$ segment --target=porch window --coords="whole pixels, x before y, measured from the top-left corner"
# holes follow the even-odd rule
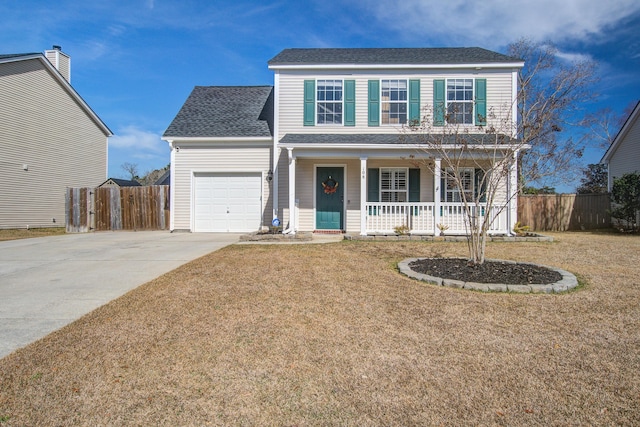
[[[455,179],[453,170],[448,168],[444,172],[444,179],[445,183],[444,188],[444,201],[449,202],[463,202],[463,193],[468,202],[473,200],[474,194],[474,187],[475,181],[474,176],[475,170],[472,168],[463,168],[458,170],[459,176],[460,174],[461,187],[458,187]]]
[[[406,202],[408,199],[408,170],[405,168],[380,168],[380,202]]]
[[[317,80],[317,109],[317,124],[342,124],[343,108],[343,80]]]
[[[381,80],[381,118],[382,124],[407,124],[408,99],[407,80]]]

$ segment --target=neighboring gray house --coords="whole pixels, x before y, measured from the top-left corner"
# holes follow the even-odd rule
[[[494,110],[498,117],[516,118],[517,75],[524,61],[480,48],[357,48],[353,49],[285,49],[267,63],[274,74],[274,86],[251,87],[196,87],[162,136],[171,147],[171,230],[253,232],[279,221],[285,233],[308,232],[342,232],[362,234],[393,233],[395,227],[407,226],[413,234],[438,235],[440,225],[453,234],[466,234],[461,192],[479,192],[480,172],[474,165],[491,165],[495,158],[487,157],[486,145],[476,151],[472,146],[463,170],[465,189],[456,189],[447,175],[450,166],[434,152],[423,152],[418,155],[433,167],[412,165],[407,159],[416,154],[416,145],[399,141],[403,126],[423,119],[422,112],[432,106],[435,131],[454,121],[463,131],[482,139],[486,125],[498,125],[486,117]],[[495,216],[490,233],[509,234],[517,220],[517,154],[508,171],[508,181],[500,191],[499,210],[481,206],[482,214]],[[504,144],[495,147],[494,155],[499,155]],[[507,140],[516,136],[509,132]]]
[[[640,172],[640,101],[639,101],[614,139],[612,143],[600,161],[608,166],[608,191],[612,192],[613,180],[627,173]]]
[[[141,186],[141,185],[138,181],[115,178],[109,178],[104,182],[97,187],[130,187]]]
[[[0,173],[0,228],[13,228],[65,226],[65,187],[95,187],[107,178],[107,151],[108,137],[113,134],[70,84],[70,58],[57,46],[43,54],[39,53],[0,55]]]

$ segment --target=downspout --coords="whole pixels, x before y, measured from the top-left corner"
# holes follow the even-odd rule
[[[287,229],[283,230],[283,234],[295,234],[295,230],[296,224],[294,223],[295,219],[295,160],[293,157],[293,149],[289,148],[288,150],[289,176],[289,225]],[[292,172],[292,164],[294,165]]]
[[[280,154],[278,146],[279,130],[279,73],[276,69],[274,76],[274,111],[273,140],[272,165],[273,176],[272,187],[272,219],[278,218],[279,208],[279,160],[279,154]]]
[[[170,201],[170,223],[169,228],[170,232],[173,232],[175,227],[174,225],[175,211],[175,169],[176,153],[179,149],[176,145],[175,147],[173,139],[168,141],[171,152],[170,155],[170,193],[169,197]]]

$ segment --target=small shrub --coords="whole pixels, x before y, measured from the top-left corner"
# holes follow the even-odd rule
[[[411,230],[410,229],[406,224],[403,224],[403,225],[395,227],[394,230],[395,233],[399,235],[405,235],[409,234]]]
[[[514,226],[513,230],[514,232],[517,236],[524,236],[528,235],[530,231],[530,227],[526,225],[523,225],[519,220]]]

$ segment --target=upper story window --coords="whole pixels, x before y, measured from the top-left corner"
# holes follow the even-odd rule
[[[343,80],[317,80],[316,109],[317,124],[342,124],[343,118]]]
[[[408,199],[408,187],[407,168],[382,168],[380,171],[380,191],[381,195],[380,200],[383,202],[406,202]]]
[[[473,79],[447,79],[447,96],[446,100],[447,122],[459,124],[473,124],[474,95],[473,92]]]
[[[407,124],[408,99],[407,80],[381,80],[381,120],[382,124]]]

